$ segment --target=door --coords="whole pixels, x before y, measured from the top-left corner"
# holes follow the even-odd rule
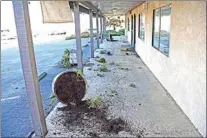
[[[134,27],[133,23],[134,25],[133,15],[131,15],[131,45],[132,47],[134,43],[133,38],[134,40],[133,32],[134,34]]]
[[[134,32],[133,37],[133,47],[135,47],[136,41],[136,14],[134,14],[134,30],[133,34]]]

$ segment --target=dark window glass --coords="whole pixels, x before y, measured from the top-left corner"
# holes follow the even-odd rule
[[[167,7],[162,7],[158,9],[154,10],[153,17],[153,39],[152,43],[153,47],[157,48],[160,51],[166,55],[169,55],[169,47],[170,29],[171,7],[172,6],[165,6]]]
[[[130,31],[130,21],[128,17],[128,31]]]
[[[145,22],[144,14],[139,14],[139,30],[138,37],[143,40],[145,39],[145,33],[144,20]]]
[[[154,31],[153,40],[153,46],[158,49],[159,47],[159,36],[160,22],[160,9],[156,9],[155,11],[154,9],[153,15],[154,19],[154,23],[153,27]]]

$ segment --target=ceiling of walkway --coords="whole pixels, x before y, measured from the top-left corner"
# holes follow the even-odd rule
[[[143,3],[145,1],[135,0],[90,0],[94,6],[98,7],[102,12],[104,14],[107,16],[122,15],[126,14],[129,11],[139,5]]]

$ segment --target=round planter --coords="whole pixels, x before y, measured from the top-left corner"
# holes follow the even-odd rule
[[[52,88],[53,92],[56,96],[58,100],[62,103],[67,105],[72,104],[76,104],[80,103],[84,96],[86,92],[86,82],[82,75],[81,75],[74,71],[67,71],[59,74],[55,77],[52,84]]]

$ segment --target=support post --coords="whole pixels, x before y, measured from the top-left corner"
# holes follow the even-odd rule
[[[101,43],[103,43],[103,17],[100,17],[100,26],[101,30],[100,28],[101,34],[100,32],[101,36]]]
[[[93,14],[91,10],[90,9],[89,14],[90,18],[89,16],[90,20],[90,37],[91,51],[91,58],[94,58],[94,44],[93,31]]]
[[[79,7],[79,3],[77,2],[75,2],[73,3],[74,7],[74,11],[75,27],[76,43],[76,55],[78,64],[78,68],[79,70],[83,70],[83,61],[82,56],[83,58],[82,54],[83,56],[82,52],[81,39],[80,23],[80,16]]]
[[[103,34],[105,40],[106,36],[106,17],[103,17],[103,32],[104,36]]]
[[[97,48],[99,48],[99,23],[98,16],[98,12],[96,12],[96,20],[97,32]]]
[[[35,136],[39,137],[43,137],[46,135],[47,131],[45,119],[42,102],[37,72],[35,59],[32,36],[30,22],[28,5],[27,1],[13,1],[14,16],[16,25],[17,35],[20,54],[22,65],[23,72],[24,76],[25,84],[28,100],[30,106],[33,125],[35,133]]]

